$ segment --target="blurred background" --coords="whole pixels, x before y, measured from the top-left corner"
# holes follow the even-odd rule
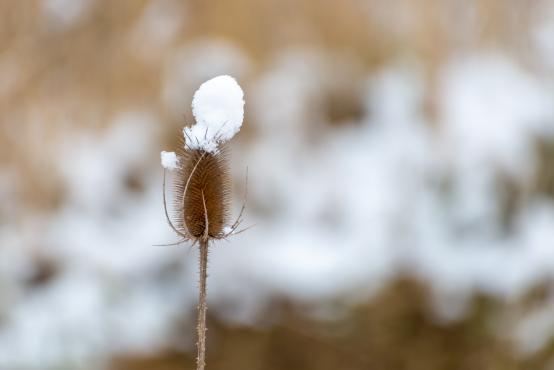
[[[247,221],[257,226],[211,249],[208,286],[208,369],[408,369],[554,369],[554,0],[343,0],[186,0],[0,0],[0,317],[0,370],[85,370],[194,369],[195,313],[197,298],[197,250],[188,246],[153,246],[177,241],[164,219],[159,151],[177,149],[183,125],[194,123],[189,104],[199,83],[220,74],[233,74],[246,91],[246,119],[231,148],[235,215],[243,202],[245,171],[249,167]]]

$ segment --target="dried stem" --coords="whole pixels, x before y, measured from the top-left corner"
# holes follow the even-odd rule
[[[207,309],[206,296],[207,267],[208,257],[208,241],[203,238],[199,242],[200,256],[200,278],[199,297],[197,323],[197,348],[198,352],[197,357],[197,370],[203,370],[205,366],[206,338],[206,313]]]

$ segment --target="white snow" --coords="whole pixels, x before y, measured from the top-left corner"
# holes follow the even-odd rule
[[[552,109],[550,89],[539,77],[526,70],[509,58],[499,53],[490,53],[458,59],[448,64],[444,70],[442,77],[440,102],[441,110],[443,142],[449,153],[463,153],[461,165],[468,167],[473,167],[484,163],[493,167],[497,166],[515,176],[528,176],[529,163],[533,155],[533,142],[537,136],[548,133],[551,128],[550,120]]]
[[[184,128],[185,144],[187,148],[194,149],[202,149],[208,152],[213,152],[217,151],[218,143],[225,142],[231,139],[240,129],[244,115],[244,95],[242,90],[234,78],[227,75],[223,75],[211,79],[203,83],[194,95],[192,106],[192,110],[196,120],[196,124],[190,127]]]
[[[169,170],[173,170],[178,168],[178,159],[175,153],[176,152],[170,152],[162,151],[161,154],[161,163],[164,168]]]

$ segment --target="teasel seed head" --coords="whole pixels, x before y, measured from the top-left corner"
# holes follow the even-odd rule
[[[196,240],[205,237],[212,239],[222,239],[225,235],[224,230],[228,223],[229,219],[230,200],[231,192],[230,188],[231,184],[227,156],[228,150],[222,146],[215,154],[199,149],[184,149],[179,156],[180,167],[175,178],[174,197],[174,223],[181,232]]]
[[[219,76],[203,83],[194,95],[192,108],[197,124],[183,129],[183,146],[176,152],[161,152],[162,167],[174,171],[173,202],[173,213],[168,215],[164,192],[164,205],[170,226],[185,240],[200,241],[206,242],[211,239],[222,239],[234,233],[244,209],[233,224],[229,224],[231,185],[229,170],[227,143],[241,128],[244,112],[243,90],[231,76]],[[164,188],[165,190],[165,171],[164,173]]]
[[[199,299],[197,321],[197,370],[205,370],[207,292],[206,288],[209,242],[213,239],[221,239],[234,234],[240,222],[245,206],[245,202],[233,225],[227,225],[230,205],[230,179],[226,143],[240,130],[244,114],[243,90],[231,76],[220,76],[204,82],[193,96],[192,109],[197,124],[183,129],[184,141],[178,156],[173,152],[161,152],[162,167],[175,172],[174,195],[174,209],[172,219],[168,213],[165,193],[166,173],[164,169],[164,189],[163,195],[165,215],[170,226],[184,239],[180,242],[191,240],[199,245]]]

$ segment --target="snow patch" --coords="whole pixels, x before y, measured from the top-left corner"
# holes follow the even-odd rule
[[[176,152],[170,152],[162,151],[161,154],[161,163],[164,168],[169,170],[173,170],[178,168],[178,159],[175,153]]]

